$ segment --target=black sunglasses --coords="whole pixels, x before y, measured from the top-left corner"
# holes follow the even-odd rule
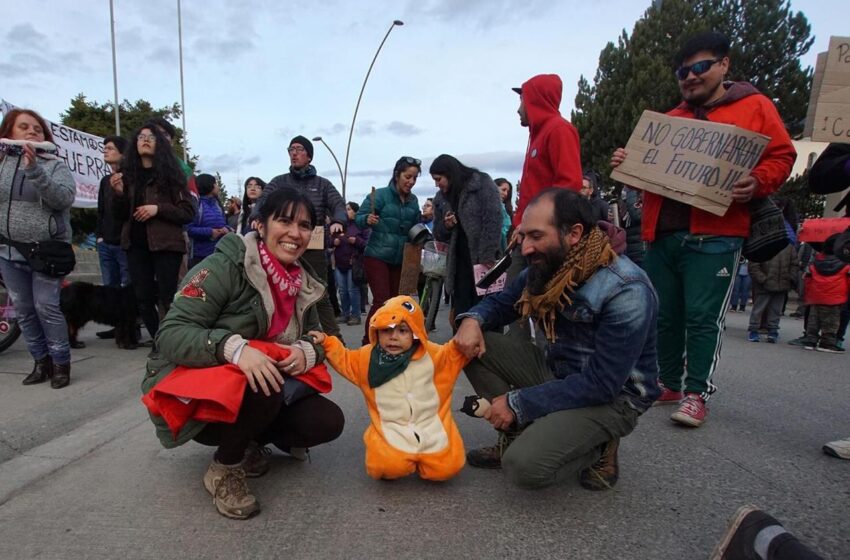
[[[680,66],[675,72],[676,77],[681,81],[686,79],[690,72],[692,72],[697,76],[701,75],[708,71],[714,64],[720,62],[722,58],[716,59],[708,59],[699,61],[689,66]]]
[[[406,156],[403,157],[399,160],[410,165],[416,166],[421,168],[421,160],[412,157]]]

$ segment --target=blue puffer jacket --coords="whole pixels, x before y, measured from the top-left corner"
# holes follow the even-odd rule
[[[508,393],[508,402],[515,413],[520,426],[557,411],[603,405],[623,396],[631,407],[641,413],[651,406],[660,393],[657,381],[658,372],[656,346],[657,295],[645,273],[626,257],[620,256],[610,266],[599,269],[572,297],[573,303],[560,312],[555,323],[556,340],[547,347],[547,363],[556,379],[540,385],[515,390]],[[514,306],[525,286],[528,272],[527,268],[502,292],[487,297],[467,313],[458,316],[457,321],[471,316],[480,322],[483,330],[493,330],[509,324],[519,318]]]
[[[192,242],[191,258],[198,258],[206,257],[212,254],[218,241],[222,238],[212,239],[212,230],[216,228],[227,227],[226,217],[217,199],[213,196],[205,196],[200,199],[199,206],[192,223],[187,226],[187,232]]]
[[[417,197],[411,193],[406,202],[402,202],[394,183],[390,182],[389,186],[376,190],[375,203],[375,213],[379,218],[379,222],[372,226],[368,225],[367,221],[368,215],[372,213],[371,197],[367,196],[361,205],[355,219],[355,223],[359,228],[364,229],[371,227],[372,231],[364,252],[365,256],[377,258],[391,265],[401,265],[403,258],[403,248],[408,239],[407,234],[411,227],[420,222],[421,214]]]

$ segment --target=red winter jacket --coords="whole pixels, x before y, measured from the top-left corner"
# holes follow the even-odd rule
[[[541,191],[554,186],[568,188],[577,192],[582,188],[582,173],[578,132],[573,125],[562,117],[559,111],[562,94],[562,81],[556,74],[534,76],[521,86],[523,100],[529,125],[530,135],[526,156],[524,161],[517,208],[513,216],[513,227],[519,227],[524,210],[532,198]]]
[[[141,398],[151,415],[164,417],[176,441],[183,426],[191,419],[207,422],[234,423],[238,415],[248,380],[237,365],[225,364],[206,368],[190,368],[179,365]],[[321,393],[328,393],[332,387],[331,377],[325,365],[320,363],[296,378]],[[249,345],[260,350],[278,362],[289,355],[289,351],[272,342],[251,340]]]
[[[834,256],[828,256],[818,253],[815,258],[815,262],[810,266],[804,278],[804,284],[805,304],[810,305],[841,305],[847,302],[850,291],[850,266],[843,263]]]
[[[707,121],[730,124],[766,135],[771,139],[760,160],[750,174],[760,181],[755,197],[765,197],[777,191],[789,176],[796,157],[796,152],[775,106],[767,97],[757,92],[747,83],[733,83],[726,94],[734,93],[731,88],[738,89],[748,87],[754,90],[752,94],[727,104],[721,100],[707,111]],[[750,219],[747,205],[733,202],[723,217],[694,208],[690,211],[690,233],[695,234],[718,235],[741,237],[747,237],[749,233]],[[647,241],[653,241],[663,198],[656,194],[645,191],[642,221],[642,238]],[[696,118],[693,109],[684,102],[666,114],[676,117]]]

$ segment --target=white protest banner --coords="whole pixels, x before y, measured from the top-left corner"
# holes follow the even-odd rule
[[[724,215],[732,201],[731,196],[732,185],[751,171],[759,161],[770,140],[767,136],[731,125],[701,120],[673,117],[650,111],[644,111],[626,146],[627,159],[612,171],[611,179],[691,205],[719,216]]]
[[[54,142],[58,149],[58,156],[64,160],[70,169],[76,183],[77,192],[73,206],[81,208],[96,208],[100,179],[112,172],[103,160],[103,139],[99,137],[50,121],[46,121],[54,138]],[[0,103],[0,113],[4,114],[17,107],[3,100]]]
[[[817,93],[814,111],[810,109],[809,114],[814,114],[811,138],[814,142],[837,142],[846,143],[850,142],[850,37],[831,37],[823,72]],[[820,54],[818,59],[820,63]]]

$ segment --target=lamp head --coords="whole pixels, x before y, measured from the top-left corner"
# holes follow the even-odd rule
[[[397,26],[401,26],[405,24],[400,20],[394,20],[393,23],[393,25]]]
[[[321,136],[317,136],[312,138],[312,141],[316,142],[320,142],[322,141],[322,137]]]

